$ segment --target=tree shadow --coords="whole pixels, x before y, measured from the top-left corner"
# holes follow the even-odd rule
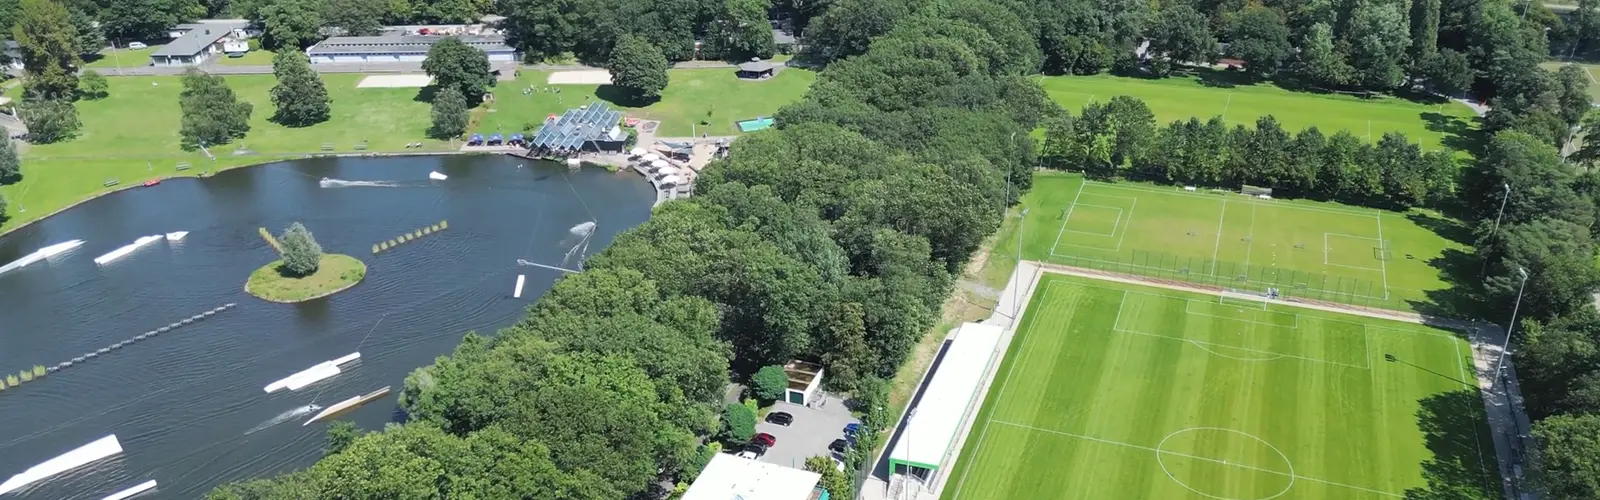
[[[617,85],[605,84],[598,87],[595,92],[595,98],[617,106],[632,107],[644,107],[659,101],[660,97],[652,98],[645,98],[626,88]]]
[[[1478,275],[1483,261],[1474,254],[1457,249],[1446,249],[1440,256],[1429,260],[1427,264],[1439,271],[1439,276],[1448,286],[1442,289],[1425,291],[1428,301],[1408,301],[1412,308],[1424,315],[1461,318],[1474,318],[1482,316],[1484,300],[1481,281]]]
[[[429,85],[419,89],[418,93],[413,100],[419,102],[432,103],[439,90],[438,85]]]
[[[1480,156],[1481,148],[1486,138],[1481,129],[1481,118],[1476,117],[1466,118],[1451,116],[1436,112],[1423,112],[1418,116],[1426,122],[1425,126],[1427,130],[1443,134],[1441,142],[1444,146],[1456,150],[1467,152],[1475,157]]]
[[[1405,215],[1408,220],[1450,241],[1471,246],[1474,242],[1474,237],[1470,228],[1458,221],[1423,212],[1412,212]]]
[[[1425,397],[1421,400],[1417,416],[1419,429],[1423,433],[1425,444],[1434,456],[1421,464],[1427,486],[1408,489],[1404,498],[1414,500],[1466,500],[1499,498],[1500,494],[1497,464],[1492,457],[1482,456],[1484,446],[1492,446],[1482,400],[1477,390],[1461,389]]]
[[[1259,82],[1250,74],[1242,71],[1220,70],[1209,68],[1195,68],[1185,72],[1196,78],[1203,86],[1226,89],[1241,86],[1252,86]]]

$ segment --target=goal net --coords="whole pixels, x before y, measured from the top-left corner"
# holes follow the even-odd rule
[[[1266,310],[1269,302],[1278,297],[1278,288],[1268,288],[1264,291],[1251,290],[1232,288],[1225,288],[1219,294],[1219,303],[1227,306],[1258,308]]]
[[[1273,192],[1272,188],[1247,185],[1243,185],[1241,189],[1241,194],[1254,197],[1270,198]]]

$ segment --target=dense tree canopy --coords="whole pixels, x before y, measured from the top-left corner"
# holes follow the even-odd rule
[[[207,147],[229,143],[234,139],[243,137],[250,128],[249,119],[254,107],[251,103],[241,100],[221,76],[212,75],[191,67],[185,73],[182,80],[183,90],[180,96],[180,108],[182,112],[180,135],[186,148]]]
[[[434,94],[431,106],[431,123],[428,136],[439,139],[449,139],[458,138],[465,133],[468,125],[470,109],[465,98],[455,87],[446,87]]]
[[[24,99],[70,101],[76,97],[77,85],[76,67],[81,64],[77,30],[71,22],[69,10],[52,0],[23,0],[12,34],[17,43],[26,75]]]
[[[644,39],[630,35],[623,35],[618,40],[613,49],[611,57],[606,66],[612,76],[612,84],[626,90],[634,100],[649,101],[658,98],[668,82],[668,61],[661,51]]]
[[[456,37],[448,37],[437,42],[430,48],[422,65],[425,72],[434,79],[433,86],[438,89],[454,89],[470,104],[478,103],[494,84],[494,77],[491,73],[486,54],[483,50],[466,44]]]
[[[307,126],[325,121],[329,118],[331,101],[321,77],[311,68],[309,59],[304,53],[297,51],[282,51],[275,55],[273,63],[274,73],[277,83],[270,91],[270,97],[276,109],[273,120],[278,123],[295,127]]]

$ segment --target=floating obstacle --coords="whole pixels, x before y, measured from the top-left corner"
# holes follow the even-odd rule
[[[358,408],[374,400],[387,396],[391,390],[391,386],[386,386],[380,389],[364,395],[352,397],[330,406],[301,425],[305,426],[335,418],[343,414]]]
[[[441,221],[440,223],[428,226],[402,235],[396,238],[374,244],[372,248],[374,254],[395,248],[404,243],[410,242],[420,238],[448,228],[448,221]]]
[[[33,483],[114,455],[121,453],[122,449],[114,433],[32,467],[0,484],[0,494],[9,493]]]
[[[156,488],[157,484],[156,480],[150,480],[133,487],[115,493],[104,498],[103,500],[123,500]]]
[[[514,293],[514,298],[521,298],[525,282],[525,275],[518,275],[515,286]]]
[[[259,227],[258,232],[269,245],[276,251],[281,253],[282,251],[279,243],[265,227]]]
[[[279,380],[272,382],[264,387],[264,392],[271,393],[285,389],[295,391],[319,381],[333,377],[341,373],[340,366],[357,360],[360,356],[359,351],[333,360],[323,362]]]
[[[186,231],[178,231],[176,232],[166,233],[165,238],[169,241],[180,241],[190,233]]]
[[[0,274],[13,270],[60,255],[81,246],[84,242],[83,240],[73,240],[48,246],[41,249],[10,263],[0,266]]]
[[[448,176],[444,174],[434,171],[435,172],[430,172],[429,177],[432,180],[447,180]]]
[[[235,307],[236,303],[228,303],[178,322],[128,338],[83,354],[68,361],[61,362],[48,367],[41,365],[34,366],[31,370],[25,370],[17,375],[12,375],[4,380],[0,380],[0,389],[4,389],[17,386],[21,383],[41,378],[48,374],[61,370],[125,347],[140,341],[155,337],[160,334],[210,317],[217,313]]]
[[[99,265],[104,265],[116,260],[124,257],[144,246],[164,238],[158,234],[154,236],[144,236],[137,239],[132,243],[119,248],[94,259],[95,263]]]

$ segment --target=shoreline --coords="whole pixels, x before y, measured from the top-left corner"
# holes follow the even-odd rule
[[[130,189],[146,187],[143,182],[154,179],[158,179],[163,182],[188,179],[196,180],[206,178],[211,176],[201,176],[200,173],[209,172],[214,175],[223,171],[262,166],[283,162],[319,158],[342,157],[387,157],[432,156],[487,155],[500,154],[491,152],[439,151],[427,152],[363,152],[303,154],[296,156],[279,157],[257,163],[248,163],[199,172],[192,175],[181,175],[159,176],[137,181],[83,198],[40,217],[0,231],[0,237],[4,237],[14,232],[50,218],[90,201]]]

